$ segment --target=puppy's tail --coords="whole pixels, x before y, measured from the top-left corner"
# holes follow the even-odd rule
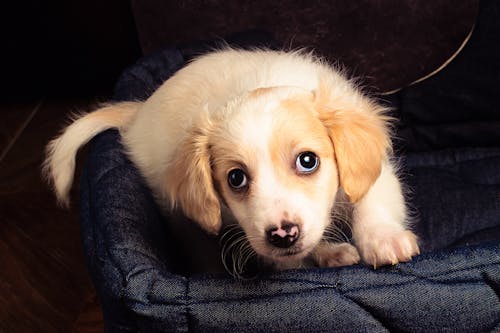
[[[61,135],[53,140],[47,145],[46,152],[46,158],[43,164],[42,172],[48,183],[52,185],[55,193],[60,204],[66,207],[69,205],[69,192],[73,181],[75,166],[75,160],[78,149],[85,144],[96,135],[105,130],[112,128],[121,128],[129,123],[139,108],[140,103],[130,102],[125,102],[109,105],[90,113],[79,116],[65,129]]]

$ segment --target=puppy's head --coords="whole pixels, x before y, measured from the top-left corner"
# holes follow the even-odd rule
[[[178,204],[187,216],[198,222],[203,228],[212,233],[217,233],[221,226],[221,205],[226,205],[244,231],[249,242],[257,254],[278,263],[285,263],[302,259],[309,254],[322,238],[325,229],[330,223],[337,190],[341,185],[353,203],[363,197],[380,173],[381,163],[389,146],[386,121],[378,107],[353,90],[352,94],[344,97],[334,95],[330,89],[323,84],[317,91],[312,92],[293,87],[274,87],[257,89],[231,102],[222,110],[207,117],[197,125],[192,134],[180,147],[177,159],[169,166],[166,181],[167,194],[171,202]]]

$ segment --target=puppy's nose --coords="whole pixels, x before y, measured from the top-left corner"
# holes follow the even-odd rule
[[[273,227],[267,230],[267,239],[270,244],[279,248],[287,248],[292,246],[297,240],[299,238],[300,232],[299,226],[296,224],[288,222],[282,222],[281,227]]]

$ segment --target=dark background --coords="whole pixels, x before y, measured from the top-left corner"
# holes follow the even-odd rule
[[[128,1],[112,0],[100,1],[96,0],[76,1],[18,1],[3,8],[2,50],[2,98],[17,99],[30,97],[37,98],[51,96],[83,96],[110,95],[113,84],[122,70],[133,63],[141,54],[133,15]]]
[[[269,30],[283,48],[309,47],[330,61],[346,65],[352,75],[358,77],[377,92],[394,90],[430,73],[444,63],[460,46],[469,32],[477,12],[477,0],[455,2],[447,0],[427,2],[415,0],[398,1],[382,0],[293,1],[279,0],[271,2],[242,0],[238,1],[203,0],[176,1],[144,0],[76,1],[22,1],[2,6],[2,97],[12,99],[30,97],[109,95],[120,72],[144,53],[149,53],[163,46],[217,38],[222,39],[233,33],[252,29]]]

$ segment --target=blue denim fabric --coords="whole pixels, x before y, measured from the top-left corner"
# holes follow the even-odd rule
[[[410,150],[402,157],[403,175],[412,192],[407,195],[417,222],[415,228],[421,239],[423,253],[408,263],[376,269],[360,265],[336,269],[305,269],[263,274],[252,280],[238,282],[224,273],[194,273],[185,265],[189,259],[181,250],[169,219],[162,216],[140,174],[123,153],[118,132],[109,130],[92,139],[81,180],[81,231],[88,267],[102,303],[107,332],[401,332],[479,332],[500,331],[500,147],[493,141],[484,146],[442,147],[438,150]],[[169,48],[142,59],[122,75],[116,89],[115,100],[140,100],[146,98],[161,83],[184,64],[183,49]],[[416,110],[412,106],[419,86],[402,92],[397,109],[403,119]]]

